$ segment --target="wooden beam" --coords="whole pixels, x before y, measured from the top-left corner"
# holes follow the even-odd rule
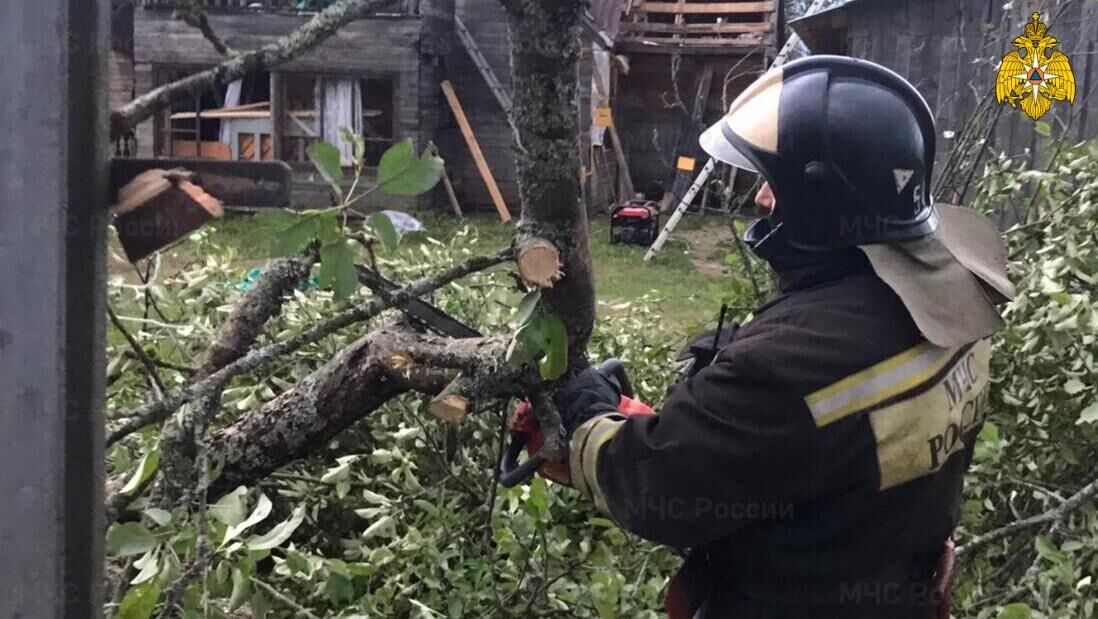
[[[637,39],[619,40],[618,45],[619,51],[629,53],[669,54],[673,53],[707,55],[726,55],[740,53],[746,53],[768,43],[764,40],[744,39],[688,39],[677,41],[669,39],[649,39]]]
[[[446,80],[441,83],[441,87],[463,135],[481,176],[485,183],[502,222],[506,223],[511,220],[511,216],[497,184],[480,148],[474,133],[451,83]]]
[[[464,216],[451,181],[445,168],[443,168],[443,174],[442,178],[445,190],[452,209],[459,219],[463,219]]]
[[[284,84],[282,72],[271,71],[269,85],[270,93],[270,102],[272,153],[273,159],[281,161],[283,157],[283,149],[286,118]]]
[[[680,7],[679,2],[643,2],[637,12],[683,14],[707,14],[730,13],[758,13],[776,11],[776,5],[775,1],[757,1],[753,2],[694,3],[685,3]]]
[[[620,24],[621,32],[643,32],[685,34],[697,34],[750,33],[768,32],[772,31],[772,24],[768,22],[730,22],[710,24],[681,24],[642,22],[624,22]]]

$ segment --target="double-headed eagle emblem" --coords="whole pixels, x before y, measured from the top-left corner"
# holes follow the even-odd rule
[[[996,96],[999,104],[1008,103],[1015,108],[1020,107],[1031,119],[1038,120],[1051,108],[1053,102],[1066,100],[1073,105],[1076,94],[1076,83],[1069,58],[1059,51],[1048,52],[1059,45],[1059,39],[1049,35],[1049,27],[1040,21],[1041,13],[1033,13],[1031,22],[1026,25],[1024,34],[1012,42],[1019,50],[1008,53],[1001,62],[996,83]]]

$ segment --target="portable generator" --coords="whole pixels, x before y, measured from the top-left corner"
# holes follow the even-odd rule
[[[621,243],[649,247],[656,239],[659,233],[659,223],[660,217],[658,204],[652,201],[640,200],[633,200],[617,206],[611,210],[610,222],[611,244]]]

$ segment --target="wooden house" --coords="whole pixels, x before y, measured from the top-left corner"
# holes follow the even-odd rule
[[[510,86],[509,37],[506,16],[499,0],[405,0],[400,11],[358,19],[310,52],[269,73],[260,73],[176,104],[140,126],[133,137],[140,156],[287,161],[295,170],[294,203],[304,207],[327,204],[329,192],[307,161],[304,148],[315,139],[338,143],[339,128],[346,127],[364,137],[370,165],[395,141],[410,137],[420,148],[437,143],[463,207],[491,206],[491,196],[439,85],[449,79],[503,197],[513,211],[518,207],[513,134],[505,109]],[[780,41],[781,12],[778,0],[744,1],[675,0],[667,3],[636,0],[594,0],[584,21],[580,117],[584,187],[589,205],[602,207],[636,193],[669,190],[677,155],[696,149],[697,130],[720,116],[728,102],[764,68]],[[132,15],[132,89],[138,94],[224,60],[200,31],[175,17],[180,0],[140,0]],[[211,27],[231,49],[253,49],[276,41],[309,20],[317,0],[198,0],[206,10]],[[440,194],[416,200],[398,200],[373,194],[388,206],[415,206],[446,199]]]

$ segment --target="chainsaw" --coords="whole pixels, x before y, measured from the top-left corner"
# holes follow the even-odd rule
[[[509,429],[510,439],[500,462],[500,483],[506,487],[513,487],[526,482],[537,472],[549,480],[565,485],[570,485],[570,476],[567,462],[551,459],[541,453],[545,439],[529,401],[524,400],[518,404],[512,416]],[[598,366],[598,371],[617,383],[622,394],[617,411],[626,416],[638,416],[655,415],[655,411],[637,398],[623,364],[619,359],[609,359]],[[523,450],[527,451],[528,457],[524,462],[518,463]]]

